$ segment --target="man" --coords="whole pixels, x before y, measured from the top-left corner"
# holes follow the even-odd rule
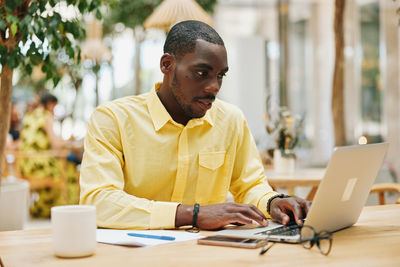
[[[171,28],[164,45],[164,53],[160,61],[160,67],[164,76],[162,84],[158,83],[150,93],[119,99],[97,108],[90,119],[85,144],[85,151],[81,171],[81,204],[97,205],[98,226],[124,229],[128,228],[145,229],[171,228],[189,225],[203,229],[217,229],[229,224],[254,224],[267,225],[266,216],[285,224],[292,218],[299,225],[308,212],[309,203],[302,199],[283,196],[273,191],[266,180],[258,152],[243,115],[236,107],[215,98],[220,89],[223,78],[228,71],[227,56],[223,41],[213,28],[199,21],[184,21]],[[229,189],[237,203],[224,203]]]

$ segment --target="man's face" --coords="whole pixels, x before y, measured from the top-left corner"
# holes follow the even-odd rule
[[[53,115],[54,113],[54,109],[57,104],[57,102],[56,102],[51,101],[47,102],[45,106],[46,110],[50,111]]]
[[[194,52],[184,55],[181,59],[177,61],[172,84],[170,89],[175,100],[181,108],[184,114],[190,119],[203,117],[208,109],[210,109],[215,98],[221,87],[223,78],[228,70],[226,50],[224,46],[210,43],[203,40],[197,40]]]

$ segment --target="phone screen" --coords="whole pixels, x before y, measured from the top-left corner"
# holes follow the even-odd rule
[[[211,245],[229,246],[233,247],[254,248],[256,248],[262,246],[263,240],[258,239],[240,238],[236,237],[216,236],[208,236],[208,237],[201,239],[198,240],[198,244]]]

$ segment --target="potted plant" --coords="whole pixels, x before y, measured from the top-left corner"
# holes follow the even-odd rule
[[[304,117],[293,115],[287,107],[271,107],[265,115],[266,125],[266,130],[273,138],[275,142],[275,148],[273,158],[274,168],[276,172],[289,172],[287,173],[294,172],[296,155],[294,150],[297,144],[303,125]]]

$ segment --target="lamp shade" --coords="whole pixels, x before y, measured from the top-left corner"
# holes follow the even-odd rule
[[[109,48],[104,45],[102,41],[102,25],[100,21],[95,19],[88,23],[87,30],[87,38],[81,47],[81,56],[83,60],[88,59],[94,60],[98,63],[105,61],[108,62],[112,60],[112,54]]]
[[[162,30],[167,31],[174,25],[179,22],[186,20],[196,20],[201,21],[212,26],[212,19],[207,13],[198,3],[193,0],[164,0],[153,12],[146,20],[143,25],[145,29],[152,28],[157,28]]]

